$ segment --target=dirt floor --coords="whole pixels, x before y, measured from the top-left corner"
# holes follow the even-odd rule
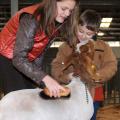
[[[97,120],[120,120],[120,105],[110,105],[105,107],[104,107],[99,110],[101,111],[99,111],[97,116]]]

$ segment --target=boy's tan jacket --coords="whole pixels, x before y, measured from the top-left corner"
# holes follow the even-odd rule
[[[116,58],[108,44],[107,45],[104,41],[100,40],[99,40],[94,42],[95,44],[95,49],[94,62],[97,67],[97,71],[100,75],[100,77],[102,81],[103,82],[111,79],[116,72],[117,70],[117,62]],[[71,66],[67,69],[63,71],[62,69],[63,69],[65,64],[64,64],[69,58],[69,57],[72,53],[73,50],[66,42],[60,46],[57,54],[55,59],[53,60],[51,66],[52,64],[51,69],[52,75],[58,82],[62,84],[65,84],[69,83],[69,79],[70,80],[68,76],[69,73],[73,72],[73,67]]]

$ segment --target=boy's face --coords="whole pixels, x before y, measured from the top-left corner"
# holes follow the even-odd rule
[[[89,40],[94,36],[96,32],[88,29],[85,25],[83,26],[79,25],[77,29],[77,37],[79,41],[82,41]]]

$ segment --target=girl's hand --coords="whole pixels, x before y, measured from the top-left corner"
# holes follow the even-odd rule
[[[66,91],[65,90],[57,81],[56,81],[51,77],[48,75],[44,77],[42,81],[44,82],[50,93],[50,97],[53,97],[51,96],[56,97],[60,97],[60,90]]]

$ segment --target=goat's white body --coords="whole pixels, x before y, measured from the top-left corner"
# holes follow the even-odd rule
[[[86,98],[85,85],[77,78],[75,78],[68,86],[71,90],[71,97],[67,99],[46,100],[45,100],[39,97],[39,92],[42,90],[38,89],[29,89],[12,92],[6,95],[0,102],[0,120],[90,120],[93,114],[93,100],[88,90],[88,98],[89,102],[87,104]]]

